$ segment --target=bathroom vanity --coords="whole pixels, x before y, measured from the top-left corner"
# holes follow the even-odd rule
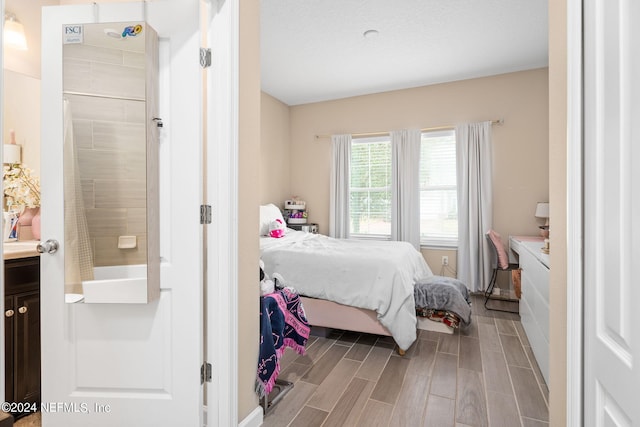
[[[35,248],[36,242],[4,243],[5,311],[5,402],[22,404],[26,403],[40,405],[41,376],[40,315],[40,258]],[[16,418],[27,413],[12,412]]]

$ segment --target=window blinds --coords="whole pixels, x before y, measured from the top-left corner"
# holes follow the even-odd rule
[[[391,145],[389,137],[378,137],[376,138],[364,138],[354,139],[352,145],[350,172],[350,235],[390,236],[391,230]]]
[[[420,223],[421,240],[422,244],[439,245],[453,245],[457,244],[458,228],[456,170],[456,148],[454,131],[423,133],[421,143],[420,178]]]

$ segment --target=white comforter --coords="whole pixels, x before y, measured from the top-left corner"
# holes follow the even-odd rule
[[[274,273],[279,273],[287,286],[291,286],[301,295],[324,299],[347,305],[376,311],[380,322],[390,331],[399,347],[406,350],[416,339],[416,319],[414,301],[413,284],[419,279],[429,277],[432,273],[421,254],[412,246],[405,242],[348,240],[336,239],[321,235],[295,231],[289,229],[283,238],[262,237],[260,242],[261,256],[265,264],[265,272],[272,278]]]

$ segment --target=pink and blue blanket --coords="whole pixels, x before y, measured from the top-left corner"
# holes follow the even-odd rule
[[[272,390],[280,370],[280,358],[288,346],[299,354],[304,355],[306,343],[309,337],[310,327],[307,321],[299,295],[288,288],[286,288],[260,298],[261,305],[260,326],[261,330],[256,391],[260,397],[269,394]]]

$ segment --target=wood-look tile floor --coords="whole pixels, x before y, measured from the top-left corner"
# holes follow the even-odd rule
[[[299,356],[288,348],[282,358],[279,378],[294,382],[294,387],[266,414],[263,426],[272,427],[297,426],[450,426],[454,427],[477,426],[531,427],[548,425],[548,391],[523,330],[517,314],[485,310],[482,297],[473,296],[473,324],[467,329],[451,335],[419,330],[419,337],[403,358],[394,351],[394,343],[390,338],[350,332],[335,331],[326,338],[311,337],[307,345],[307,355]],[[491,300],[490,304],[501,304],[517,311],[517,304]]]
[[[14,422],[14,427],[41,427],[41,412],[36,412],[36,413],[23,417],[18,420]]]

